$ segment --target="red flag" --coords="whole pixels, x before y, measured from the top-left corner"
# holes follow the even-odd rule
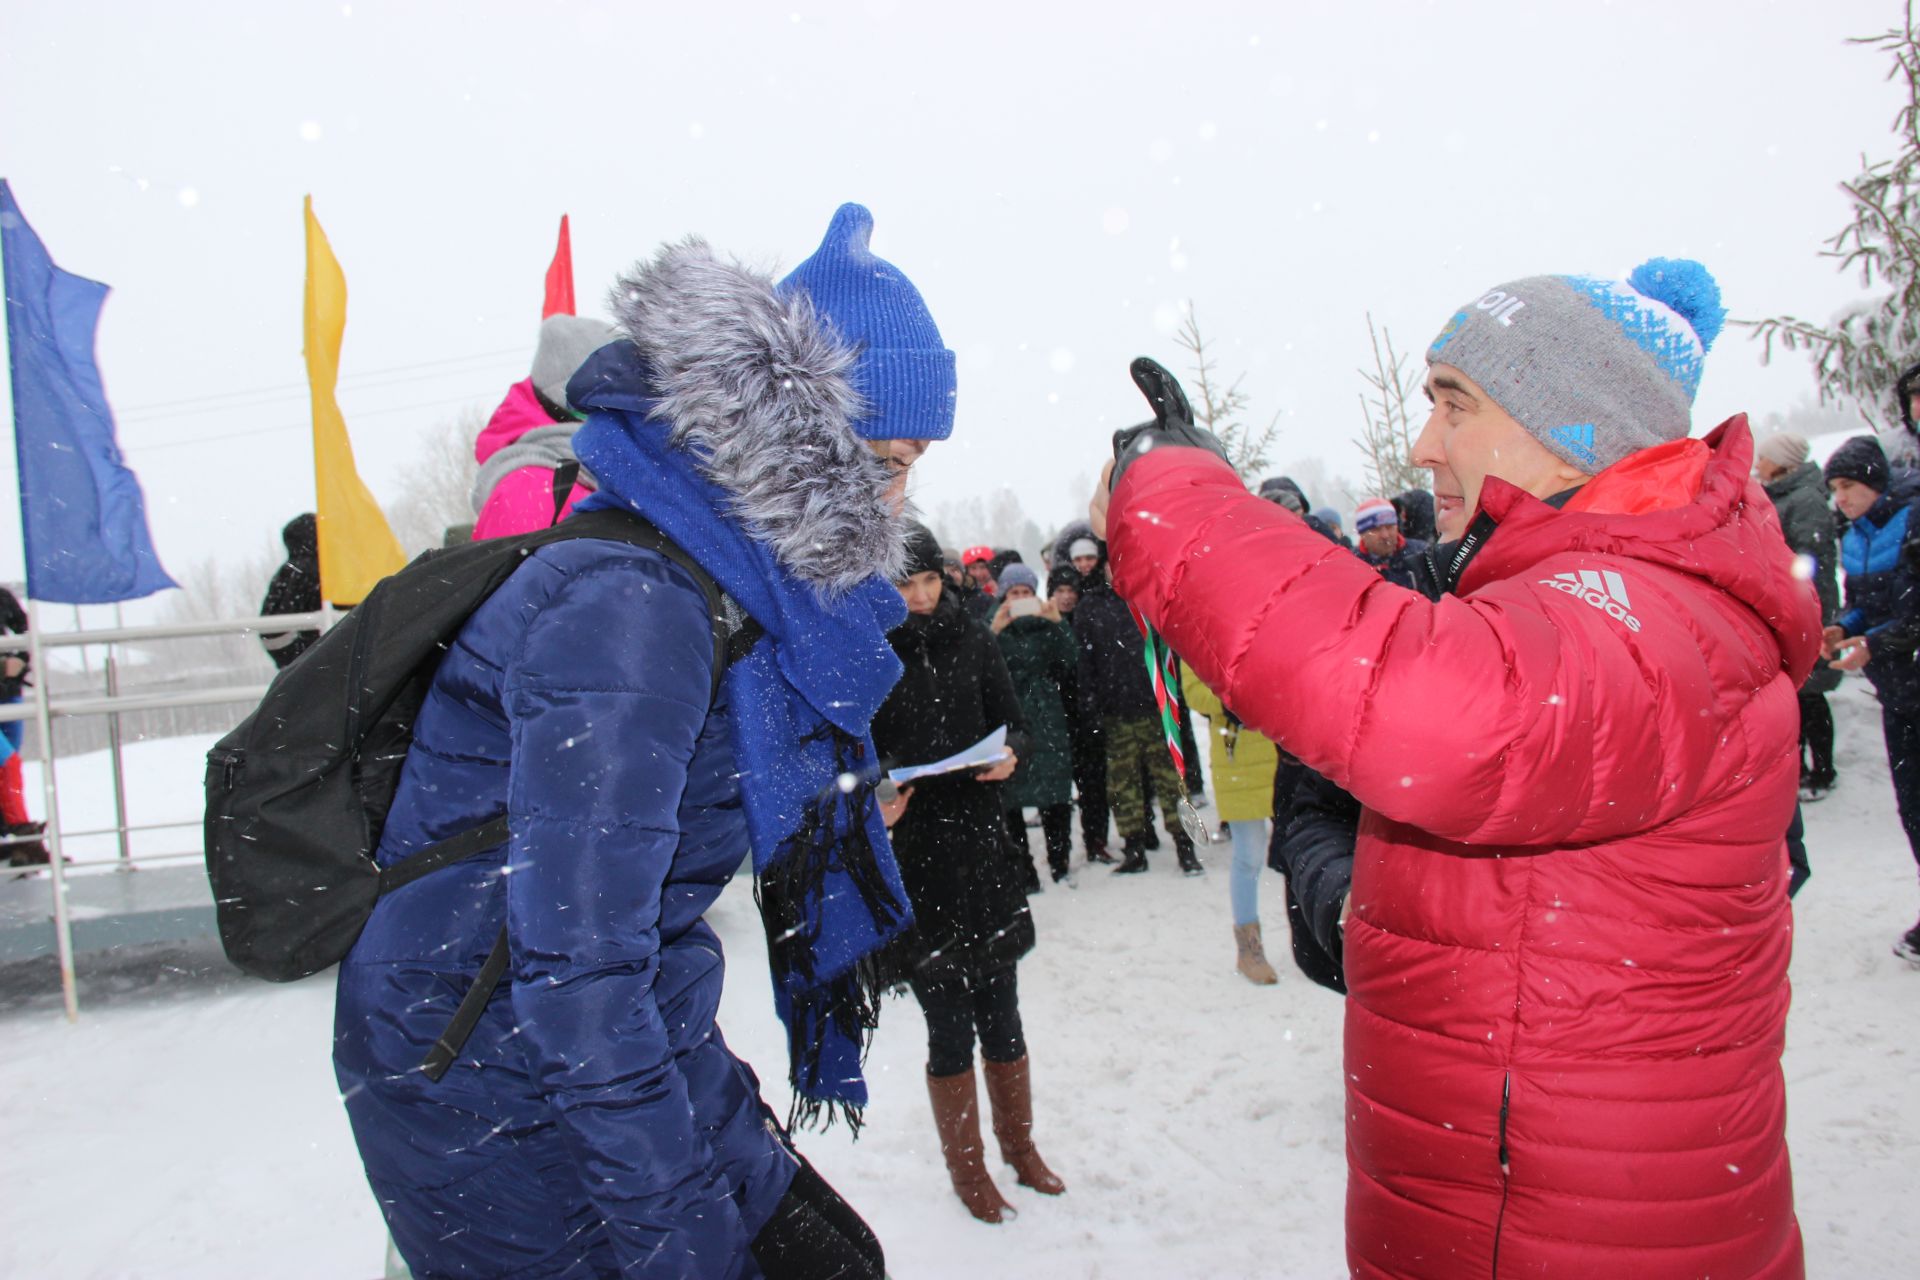
[[[545,297],[541,319],[557,314],[575,315],[574,282],[568,216],[562,215],[556,251],[545,276]]]

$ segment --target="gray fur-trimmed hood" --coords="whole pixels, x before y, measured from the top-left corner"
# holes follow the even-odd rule
[[[847,591],[876,573],[891,582],[901,575],[908,522],[884,500],[891,479],[887,467],[852,428],[865,406],[850,377],[858,353],[817,312],[805,293],[781,296],[769,275],[717,258],[704,241],[692,238],[663,248],[617,279],[609,301],[622,333],[638,350],[649,369],[652,419],[668,425],[670,443],[692,455],[702,473],[729,497],[729,513],[791,573],[830,596]]]

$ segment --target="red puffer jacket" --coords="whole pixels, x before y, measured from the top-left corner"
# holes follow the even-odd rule
[[[1784,1130],[1783,1044],[1791,937],[1783,838],[1796,798],[1797,687],[1816,657],[1820,617],[1811,585],[1796,580],[1770,501],[1748,477],[1753,445],[1743,417],[1710,436],[1646,449],[1594,478],[1561,511],[1489,478],[1481,507],[1498,525],[1451,595],[1436,603],[1394,585],[1275,505],[1250,495],[1223,462],[1196,450],[1162,450],[1135,461],[1113,498],[1110,538],[1116,586],[1244,719],[1364,803],[1346,937],[1350,1268],[1354,1277],[1778,1278],[1804,1275]]]

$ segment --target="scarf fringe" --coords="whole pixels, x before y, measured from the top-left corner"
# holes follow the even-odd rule
[[[863,1123],[863,1103],[836,1095],[842,1083],[821,1080],[822,1063],[829,1036],[854,1044],[863,1064],[879,1019],[881,998],[889,985],[880,960],[884,946],[863,957],[838,978],[820,984],[814,961],[824,922],[823,904],[830,876],[845,875],[867,908],[879,935],[884,936],[904,919],[906,911],[887,884],[869,834],[866,817],[878,779],[866,777],[864,743],[825,724],[809,740],[832,735],[836,761],[836,780],[811,803],[797,830],[782,843],[765,870],[756,876],[755,896],[767,935],[770,967],[776,986],[788,996],[789,1079],[794,1095],[788,1126],[830,1128],[836,1119],[844,1120],[856,1138]],[[855,779],[850,789],[841,782]]]

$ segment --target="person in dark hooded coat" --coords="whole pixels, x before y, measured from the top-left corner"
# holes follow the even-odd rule
[[[1392,504],[1397,512],[1401,532],[1407,540],[1430,544],[1437,541],[1434,498],[1430,491],[1413,487],[1393,497]]]
[[[283,527],[282,535],[288,556],[272,577],[260,609],[263,616],[317,612],[322,607],[316,515],[310,512],[297,516]],[[320,634],[317,628],[279,633],[261,633],[260,640],[277,669],[284,669],[316,642]]]
[[[922,778],[903,792],[905,807],[892,829],[892,842],[913,908],[914,925],[889,950],[885,968],[906,980],[926,1016],[929,1045],[927,1083],[937,1131],[954,1190],[975,1219],[995,1224],[1012,1213],[984,1165],[973,1050],[977,1038],[1000,1152],[1023,1184],[1050,1195],[1065,1191],[1034,1148],[1029,1062],[1019,1010],[1016,964],[1036,942],[1021,871],[1008,840],[1003,787],[1029,749],[1023,711],[998,644],[988,630],[967,616],[945,584],[938,544],[930,532],[918,527],[909,537],[907,562],[898,584],[909,614],[888,636],[905,672],[872,721],[876,748],[885,767],[933,763],[966,749],[1004,725],[1011,754],[993,768]]]
[[[1070,870],[1072,799],[1071,739],[1066,708],[1077,685],[1077,649],[1072,632],[1053,603],[1038,596],[1039,578],[1030,567],[1021,564],[1008,566],[999,577],[1004,601],[989,627],[997,637],[1027,721],[1031,749],[1023,755],[1017,772],[1006,785],[1008,832],[1029,876],[1028,889],[1039,888],[1031,863],[1024,811],[1028,805],[1039,809],[1050,873],[1056,884],[1068,879]]]
[[[1076,671],[1073,697],[1068,707],[1074,784],[1084,850],[1089,864],[1113,864],[1108,838],[1110,822],[1105,741],[1100,720],[1091,700],[1082,696]],[[1077,616],[1079,604],[1096,582],[1104,585],[1104,544],[1093,537],[1091,527],[1084,521],[1069,522],[1055,540],[1049,584],[1051,596],[1063,582],[1072,588],[1073,603],[1061,609],[1078,642]]]

